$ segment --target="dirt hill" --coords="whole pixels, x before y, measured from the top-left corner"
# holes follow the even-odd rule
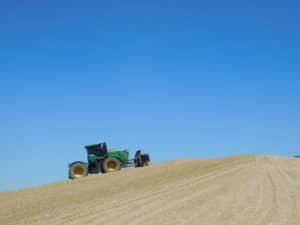
[[[187,225],[276,225],[300,225],[300,159],[271,156],[234,156],[225,158],[209,159],[188,159],[172,161],[154,165],[146,168],[130,169],[119,172],[52,184],[17,191],[0,193],[0,225],[52,225],[56,224],[73,225],[142,225],[146,224],[157,225]]]

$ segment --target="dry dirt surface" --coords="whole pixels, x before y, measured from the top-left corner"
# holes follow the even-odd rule
[[[0,225],[7,225],[64,225],[171,225],[175,224],[182,225],[186,224],[197,225],[300,225],[300,159],[260,155],[262,156],[235,156],[223,158],[207,159],[186,159],[167,162],[150,166],[146,168],[129,169],[109,174],[94,176],[72,181],[61,182],[17,191],[0,193]]]

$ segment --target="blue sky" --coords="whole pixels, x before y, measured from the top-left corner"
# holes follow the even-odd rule
[[[300,154],[300,64],[300,4],[295,1],[179,1],[52,1],[9,1],[0,3],[0,100],[1,104],[0,133],[1,168],[0,191],[10,190],[67,179],[67,165],[70,161],[87,159],[83,145],[106,141],[111,148],[128,148],[132,156],[137,148],[141,148],[150,153],[154,162],[190,157],[212,157],[247,153],[289,155]]]

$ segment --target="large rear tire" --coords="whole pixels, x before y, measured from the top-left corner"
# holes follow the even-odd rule
[[[117,158],[109,157],[111,158],[106,158],[103,162],[103,166],[102,170],[104,173],[115,172],[121,170],[121,164],[120,160],[117,159]]]
[[[81,178],[87,176],[88,176],[88,168],[84,162],[76,161],[78,162],[72,162],[74,163],[70,164],[69,171],[69,178],[72,179],[76,179]]]

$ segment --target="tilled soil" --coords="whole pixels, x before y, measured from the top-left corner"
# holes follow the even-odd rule
[[[150,166],[146,168],[129,169],[118,172],[90,177],[77,180],[57,183],[17,191],[0,193],[0,225],[7,225],[128,225],[177,225],[206,225],[300,225],[300,159],[274,156],[261,156],[249,155],[247,156],[235,156],[223,158],[207,159],[186,159],[167,162]]]

